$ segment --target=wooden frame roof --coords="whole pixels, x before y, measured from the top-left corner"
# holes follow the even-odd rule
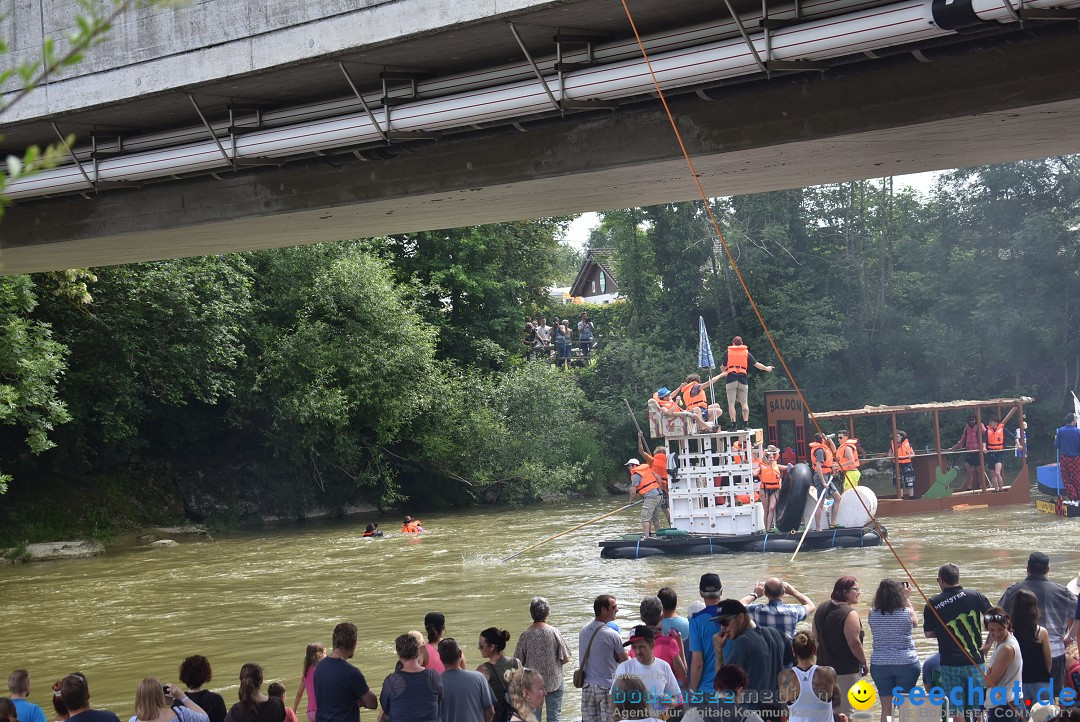
[[[886,415],[896,413],[913,413],[964,409],[1034,403],[1034,398],[1024,396],[1012,398],[1002,398],[977,401],[962,400],[947,402],[934,402],[917,404],[886,406],[866,406],[858,409],[813,413],[815,419],[824,420],[857,416],[869,416]]]

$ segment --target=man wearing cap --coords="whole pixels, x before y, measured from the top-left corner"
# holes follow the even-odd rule
[[[747,608],[737,599],[725,599],[718,605],[717,614],[711,619],[719,625],[721,641],[725,646],[724,663],[739,666],[746,672],[749,682],[743,694],[747,707],[768,714],[778,703],[778,674],[784,666],[793,662],[788,646],[782,633],[775,629],[757,625],[747,612]]]
[[[777,461],[779,450],[776,446],[770,444],[764,451],[764,459],[757,459],[755,474],[760,480],[763,499],[764,513],[764,530],[772,530],[775,526],[775,521],[779,492],[781,485],[782,473]]]
[[[758,362],[743,343],[741,336],[735,336],[732,341],[732,345],[727,348],[721,364],[727,375],[726,388],[729,416],[732,431],[736,430],[736,418],[735,405],[737,401],[742,406],[743,429],[749,429],[748,387],[747,372],[749,368],[753,367],[761,371],[772,372],[774,367],[764,365]]]
[[[644,499],[641,515],[643,538],[655,537],[655,532],[659,527],[661,508],[663,497],[661,480],[648,464],[644,464],[634,457],[626,462],[625,466],[629,469],[631,480],[629,500],[632,504],[639,496]]]
[[[1048,579],[1050,568],[1050,561],[1047,555],[1041,552],[1035,552],[1029,555],[1026,568],[1027,574],[1025,579],[1010,586],[1002,596],[998,604],[1011,615],[1015,595],[1021,590],[1031,591],[1037,598],[1041,624],[1048,630],[1052,662],[1050,671],[1053,679],[1055,696],[1061,692],[1064,676],[1065,638],[1069,633],[1074,617],[1077,604],[1077,596],[1064,586]]]
[[[660,481],[661,485],[661,510],[668,527],[672,526],[669,510],[669,474],[667,466],[667,449],[665,443],[655,447],[653,454],[648,452],[645,442],[643,432],[638,431],[638,450],[645,464],[649,465]]]
[[[631,675],[641,680],[647,692],[647,700],[651,716],[658,718],[663,710],[678,706],[681,702],[681,695],[679,685],[671,667],[666,661],[656,658],[654,654],[655,634],[653,628],[646,625],[639,625],[634,627],[630,637],[624,646],[630,646],[635,656],[619,664],[614,676]]]
[[[584,670],[585,676],[582,692],[581,713],[583,722],[607,722],[611,719],[609,693],[613,683],[617,666],[629,657],[623,648],[620,634],[607,625],[615,619],[618,609],[616,598],[610,595],[600,595],[593,602],[595,618],[583,627],[579,633],[579,668]]]
[[[712,619],[716,614],[722,591],[722,584],[719,576],[714,573],[707,573],[701,576],[699,583],[699,592],[705,605],[704,609],[690,616],[690,652],[689,689],[694,698],[694,702],[698,703],[713,694],[716,665],[716,659],[713,638],[720,630],[718,624]]]

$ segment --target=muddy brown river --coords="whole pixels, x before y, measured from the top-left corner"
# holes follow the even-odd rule
[[[475,650],[479,630],[493,625],[511,631],[510,653],[518,633],[529,624],[528,604],[533,595],[547,596],[554,610],[549,622],[561,630],[577,659],[577,631],[591,616],[591,600],[599,593],[614,593],[620,600],[619,624],[628,632],[641,597],[667,584],[679,591],[681,610],[697,597],[697,580],[704,571],[717,571],[731,596],[746,594],[757,580],[778,574],[817,601],[825,600],[837,575],[856,574],[864,590],[863,618],[879,579],[903,574],[888,547],[808,552],[789,563],[790,554],[745,554],[710,557],[656,557],[639,560],[601,560],[596,542],[636,528],[636,509],[601,521],[504,564],[500,559],[536,541],[622,505],[620,497],[519,508],[424,515],[429,533],[418,539],[398,535],[399,520],[378,519],[389,534],[379,541],[360,538],[366,519],[233,534],[210,541],[186,541],[173,548],[113,547],[100,558],[0,567],[0,672],[25,667],[32,673],[31,699],[50,711],[49,686],[74,669],[87,673],[95,706],[113,709],[125,720],[132,713],[135,688],[144,675],[174,682],[181,659],[196,652],[210,658],[215,675],[209,686],[236,702],[238,671],[247,660],[262,663],[268,681],[283,681],[290,701],[299,681],[305,645],[313,640],[329,644],[333,625],[346,619],[359,625],[360,641],[355,660],[375,690],[394,666],[394,636],[422,626],[424,614],[435,609],[447,615],[447,634],[461,641],[471,667],[481,662]],[[896,550],[928,594],[936,592],[936,567],[948,561],[960,565],[963,585],[978,588],[995,602],[1007,585],[1022,577],[1027,554],[1038,548],[1052,556],[1051,577],[1063,583],[1080,572],[1080,554],[1074,540],[1079,521],[1060,519],[1020,506],[885,519]],[[581,696],[569,683],[575,662],[564,668],[567,685],[563,719],[576,720]],[[925,658],[935,649],[918,634],[919,653]]]

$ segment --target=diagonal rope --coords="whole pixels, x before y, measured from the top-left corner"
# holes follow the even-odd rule
[[[826,435],[806,399],[759,308],[727,243],[692,160],[656,75],[652,62],[644,45],[630,9],[626,0],[620,0],[643,58],[648,68],[651,79],[690,172],[721,245],[748,300],[776,356],[791,382],[818,433],[827,441]],[[941,628],[947,631],[952,640],[974,667],[978,668],[978,664],[950,627],[948,627],[895,549],[875,515],[871,512],[860,494],[856,493],[856,497],[865,510],[878,534],[887,546],[906,576],[925,601],[927,607],[937,619]],[[837,455],[834,461],[844,473],[844,465]]]

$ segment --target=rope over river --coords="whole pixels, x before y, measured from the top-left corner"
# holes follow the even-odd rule
[[[512,635],[506,652],[512,654],[518,635],[530,622],[528,606],[533,595],[547,596],[553,609],[549,622],[559,629],[574,655],[565,669],[564,719],[577,720],[581,694],[569,684],[577,659],[577,631],[592,617],[591,602],[598,593],[612,593],[619,599],[619,624],[626,632],[636,621],[639,600],[668,584],[678,591],[680,614],[695,599],[698,577],[708,570],[720,574],[726,596],[742,596],[758,581],[777,574],[817,602],[825,601],[837,576],[854,573],[865,591],[859,604],[869,652],[871,641],[866,615],[879,579],[903,576],[886,547],[805,552],[790,566],[788,554],[746,554],[709,557],[657,557],[640,560],[601,560],[597,542],[638,528],[637,507],[604,519],[505,562],[500,560],[544,538],[620,506],[621,496],[523,508],[423,514],[428,534],[412,539],[391,531],[379,541],[360,538],[367,521],[379,521],[384,529],[396,529],[400,520],[354,518],[349,521],[239,533],[211,541],[183,541],[175,548],[113,547],[97,558],[1,567],[0,669],[27,668],[32,676],[31,698],[50,714],[49,685],[74,670],[86,672],[95,707],[112,709],[124,719],[133,712],[135,688],[145,675],[176,683],[179,662],[191,653],[209,656],[215,677],[206,687],[222,692],[228,705],[236,701],[239,669],[248,660],[263,664],[267,681],[282,680],[290,702],[298,686],[305,644],[316,641],[329,645],[333,625],[344,620],[358,624],[360,640],[354,660],[375,690],[394,666],[394,636],[412,629],[422,630],[425,612],[442,611],[447,617],[447,634],[460,642],[471,668],[483,661],[475,650],[479,632],[490,625],[507,629]],[[994,603],[1009,584],[1023,578],[1027,554],[1038,549],[1050,555],[1052,579],[1063,584],[1080,572],[1080,554],[1075,545],[1075,521],[1038,513],[1027,505],[888,518],[891,539],[925,591],[936,594],[935,576],[939,565],[954,561],[961,569],[961,584],[979,589]],[[922,660],[937,650],[919,631],[915,636]],[[362,719],[373,722],[375,713],[363,712]],[[922,600],[915,605],[922,625]]]

